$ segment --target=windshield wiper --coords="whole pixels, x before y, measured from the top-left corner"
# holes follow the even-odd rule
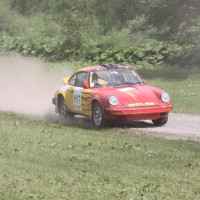
[[[144,82],[143,81],[139,81],[134,84],[144,84]]]
[[[124,82],[123,85],[134,85],[136,83],[132,82]]]
[[[142,81],[137,81],[139,82],[125,82],[117,84],[113,84],[113,86],[117,86],[130,85],[136,85],[145,83]]]
[[[127,82],[121,84],[123,85],[134,85],[143,84],[145,82],[141,81],[137,81],[139,82]]]
[[[118,84],[113,84],[113,86],[119,86],[124,85],[120,83]]]
[[[134,85],[136,83],[130,82],[122,82],[124,83],[113,84],[113,86],[119,86],[130,85]]]

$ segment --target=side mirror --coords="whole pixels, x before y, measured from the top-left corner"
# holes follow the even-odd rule
[[[90,88],[89,87],[88,82],[84,82],[83,84],[83,88],[86,89]]]
[[[66,86],[67,82],[68,84],[69,78],[63,78],[63,81]]]

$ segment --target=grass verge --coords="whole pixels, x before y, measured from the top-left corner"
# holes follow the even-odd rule
[[[158,87],[166,91],[170,94],[172,102],[174,108],[173,112],[182,113],[188,113],[199,114],[200,112],[200,69],[177,68],[175,67],[149,67],[147,68],[139,68],[138,71],[147,81],[147,84],[157,87]]]
[[[64,126],[57,123],[30,119],[10,113],[0,112],[0,200],[40,199],[53,200],[69,199],[78,200],[82,199],[93,200],[119,199],[136,200],[146,199],[150,200],[157,199],[174,199],[179,200],[188,199],[195,200],[200,199],[200,156],[199,158],[200,148],[199,143],[187,141],[171,141],[142,135],[136,131],[119,128],[102,129],[97,131],[92,129],[69,126]]]

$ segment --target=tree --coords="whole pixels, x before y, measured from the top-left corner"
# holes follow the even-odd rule
[[[29,16],[36,13],[40,12],[44,12],[48,10],[50,7],[50,1],[46,0],[8,0],[11,8],[12,9],[17,11],[24,16]]]
[[[200,33],[200,1],[198,0],[161,0],[154,4],[149,15],[148,19],[148,23],[156,27],[158,31],[157,38],[161,40],[171,40],[177,42],[181,44],[194,43],[196,39],[196,33]]]

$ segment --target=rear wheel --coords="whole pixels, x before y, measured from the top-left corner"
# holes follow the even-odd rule
[[[73,119],[73,115],[69,110],[67,106],[63,97],[62,96],[59,100],[58,105],[58,109],[60,117],[63,122],[71,119],[72,117]]]
[[[166,124],[168,120],[168,116],[164,117],[158,119],[152,120],[153,124],[157,126],[162,126]]]
[[[93,124],[95,128],[102,128],[104,125],[104,118],[102,110],[100,104],[97,102],[95,102],[92,107],[92,114],[91,118],[92,124]]]

